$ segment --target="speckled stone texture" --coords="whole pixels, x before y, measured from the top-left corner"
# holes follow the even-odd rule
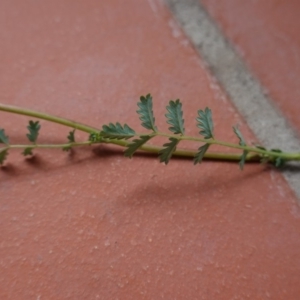
[[[122,149],[105,146],[76,149],[73,156],[59,150],[39,150],[33,159],[25,159],[16,151],[10,154],[7,164],[0,171],[0,299],[252,299],[296,299],[300,292],[299,279],[300,251],[300,212],[297,200],[280,174],[273,169],[257,165],[247,165],[242,173],[236,164],[207,162],[195,167],[190,160],[173,159],[167,167],[151,156],[137,154],[132,160],[122,157]],[[1,102],[30,108],[77,120],[99,128],[105,123],[120,121],[142,131],[136,112],[138,97],[149,92],[154,95],[154,110],[159,128],[167,130],[164,114],[169,99],[182,98],[187,135],[197,134],[195,119],[197,109],[209,106],[212,110],[215,123],[215,135],[225,140],[237,142],[230,126],[238,123],[249,143],[255,142],[255,138],[239,115],[205,68],[205,64],[179,29],[166,7],[158,0],[144,1],[132,0],[124,2],[119,0],[101,1],[84,0],[76,1],[32,1],[2,0],[0,4],[0,66],[0,86]],[[24,142],[28,118],[0,112],[0,123],[15,144]],[[69,129],[42,121],[40,142],[64,142]],[[83,140],[88,136],[79,132],[76,139]],[[196,145],[184,144],[187,149]]]

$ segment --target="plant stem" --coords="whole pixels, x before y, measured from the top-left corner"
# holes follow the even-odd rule
[[[242,145],[225,142],[219,140],[211,139],[207,139],[189,136],[183,135],[175,135],[158,132],[157,131],[156,135],[168,137],[176,138],[180,140],[184,140],[201,142],[207,144],[212,144],[219,145],[231,148],[239,149],[243,150],[273,157],[279,157],[283,158],[287,160],[300,160],[300,153],[292,153],[280,152],[276,152],[265,150],[260,149],[255,147],[243,146]]]
[[[244,150],[250,152],[246,157],[246,161],[259,161],[264,155],[272,159],[279,157],[283,158],[286,160],[300,160],[300,153],[275,152],[247,146],[242,146],[238,144],[229,143],[213,139],[206,139],[182,135],[169,134],[160,132],[154,132],[149,135],[157,136],[170,137],[180,140],[196,141],[208,144],[212,144],[221,145],[226,147]],[[77,122],[63,118],[35,111],[14,106],[6,105],[0,103],[0,111],[8,112],[37,118],[60,124],[66,126],[88,133],[100,133],[99,129]],[[11,148],[60,148],[72,146],[79,146],[95,144],[95,142],[87,141],[88,142],[76,143],[71,143],[52,145],[43,145],[39,144],[25,145],[10,145],[0,150]],[[219,153],[209,152],[204,155],[205,158],[219,160],[231,160],[240,161],[241,154],[230,153],[232,154],[224,153]],[[123,147],[127,147],[131,141],[102,138],[100,142],[118,145]],[[197,152],[192,150],[177,149],[173,154],[177,156],[190,157],[194,157]],[[163,147],[154,146],[147,144],[145,144],[138,149],[152,153],[158,153]],[[150,134],[137,134],[135,136],[148,135]]]
[[[21,149],[32,148],[30,149],[39,148],[57,148],[74,147],[85,146],[94,144],[96,144],[90,141],[85,141],[87,142],[79,142],[60,144],[23,144],[7,145],[6,147],[2,148],[0,148],[0,150],[17,149]]]
[[[3,111],[17,114],[24,115],[41,119],[49,121],[77,129],[88,133],[97,132],[99,131],[99,129],[77,122],[64,118],[58,117],[48,114],[39,112],[32,110],[21,108],[19,107],[2,104],[0,102],[0,111]]]
[[[80,142],[60,144],[25,144],[7,145],[1,149],[0,147],[0,152],[11,149],[24,149],[28,148],[32,149],[39,148],[50,148],[52,149],[56,148],[61,149],[67,147],[75,147],[99,144],[99,142],[85,141],[87,142]],[[240,154],[220,153],[215,152],[206,153],[206,158],[214,160],[219,160],[238,161],[240,158]],[[177,149],[173,154],[174,156],[183,157],[194,157],[197,152],[198,151],[182,149]],[[158,154],[162,147],[146,144],[141,147],[140,149],[149,153]],[[129,144],[129,142],[117,140],[103,140],[104,143],[108,143],[117,145],[125,147]],[[248,161],[258,161],[260,156],[253,154],[249,154],[246,159]]]

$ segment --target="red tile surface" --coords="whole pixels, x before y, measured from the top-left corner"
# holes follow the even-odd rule
[[[231,0],[200,0],[206,8],[220,26],[225,34],[233,43],[252,71],[259,79],[275,103],[291,122],[300,136],[300,87],[299,83],[300,73],[300,39],[299,35],[300,27],[300,20],[299,16],[300,6],[300,2],[296,0],[290,0],[286,1],[280,0],[249,1]]]
[[[298,281],[300,273],[300,213],[296,198],[278,172],[255,165],[248,165],[243,173],[239,171],[237,164],[207,162],[196,167],[188,160],[173,160],[166,167],[150,156],[137,156],[132,160],[124,158],[119,151],[111,152],[96,147],[76,150],[73,157],[61,151],[40,150],[33,161],[25,160],[17,151],[11,154],[5,168],[0,169],[0,299],[269,299],[296,299],[300,293]],[[182,98],[188,134],[197,134],[194,118],[198,108],[212,107],[217,135],[226,140],[236,141],[230,127],[238,122],[249,142],[256,140],[204,68],[203,63],[177,27],[165,7],[158,1],[121,1],[7,1],[0,1],[0,20],[1,56],[0,91],[3,102],[60,115],[98,127],[107,122],[128,122],[132,127],[142,130],[135,112],[137,97],[150,91],[154,96],[154,108],[158,126],[167,129],[163,115],[167,101],[176,97]],[[14,143],[25,141],[27,118],[0,112],[0,121]],[[68,129],[42,121],[41,141],[63,142]],[[84,134],[78,134],[77,139],[87,138]]]

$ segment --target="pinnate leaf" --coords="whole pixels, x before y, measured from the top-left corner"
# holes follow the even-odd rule
[[[264,164],[269,162],[270,160],[270,159],[269,155],[264,154],[260,154],[261,156],[260,163]],[[255,145],[256,148],[262,150],[266,151],[268,150],[264,147],[259,145]]]
[[[284,167],[284,165],[286,161],[284,158],[280,157],[276,157],[273,163],[274,164],[276,168],[281,168],[283,165]],[[278,149],[271,149],[272,152],[281,153],[282,153],[282,150]]]
[[[67,137],[69,143],[75,143],[75,129],[71,131],[70,131]],[[62,148],[63,151],[67,151],[71,150],[72,146],[67,146]]]
[[[201,163],[204,156],[204,155],[208,149],[210,145],[209,144],[205,144],[198,148],[199,152],[195,155],[194,160],[194,165],[198,164],[196,163]]]
[[[134,136],[135,135],[135,131],[126,124],[125,123],[123,127],[120,123],[117,122],[116,124],[111,123],[108,125],[103,125],[102,129],[101,134],[104,138],[115,139],[128,139]]]
[[[0,148],[0,165],[2,165],[6,159],[8,154],[8,149],[1,150]]]
[[[8,135],[7,137],[4,131],[4,129],[0,129],[0,143],[3,143],[8,145],[9,144],[9,140]]]
[[[91,133],[89,137],[89,141],[94,142],[101,142],[102,139],[101,132],[95,132]]]
[[[246,159],[248,152],[249,151],[244,150],[241,156],[239,163],[240,169],[243,170]]]
[[[172,155],[176,149],[176,147],[179,142],[179,140],[171,137],[170,139],[169,137],[170,142],[163,145],[164,148],[163,149],[159,151],[159,156],[160,162],[165,162],[163,163],[168,164],[169,161]]]
[[[165,115],[167,119],[167,123],[171,125],[169,128],[170,131],[176,134],[184,134],[185,130],[184,125],[183,113],[182,109],[182,105],[179,99],[175,101],[171,100],[166,108],[167,108],[168,113]]]
[[[32,148],[33,147],[28,147],[27,149],[26,147],[22,153],[24,156],[31,155],[33,155]]]
[[[242,134],[238,128],[237,126],[233,126],[233,130],[236,135],[239,139],[239,145],[242,146],[246,146],[246,143],[244,138]],[[248,152],[247,150],[244,150],[242,155],[241,156],[239,164],[241,170],[243,170],[246,159]]]
[[[75,143],[75,129],[71,131],[70,131],[68,136],[67,137],[67,138],[70,144],[71,143]]]
[[[205,139],[214,138],[213,134],[213,130],[214,128],[212,118],[212,113],[211,111],[207,106],[204,111],[202,110],[198,110],[198,116],[196,119],[198,128],[201,129],[199,133],[203,136],[204,136]]]
[[[27,128],[29,131],[30,132],[26,135],[30,142],[36,142],[39,132],[39,131],[41,127],[38,120],[35,122],[30,120],[28,125]]]
[[[126,157],[132,158],[133,154],[144,144],[153,137],[149,136],[150,135],[144,135],[146,136],[142,136],[138,139],[134,139],[127,147],[129,147],[125,150],[124,155]]]
[[[242,146],[246,146],[246,143],[244,138],[238,127],[239,126],[233,126],[233,130],[236,135],[239,139],[239,145]]]
[[[259,145],[255,145],[255,147],[261,150],[267,151],[268,150],[264,147]]]
[[[155,120],[153,112],[153,108],[152,97],[149,93],[148,95],[140,97],[140,102],[137,103],[139,110],[137,110],[138,115],[139,113],[139,118],[142,122],[142,126],[147,129],[155,131],[157,131],[157,129],[155,125]]]

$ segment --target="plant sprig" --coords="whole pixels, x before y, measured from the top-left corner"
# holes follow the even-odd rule
[[[169,129],[170,133],[160,132],[155,124],[155,119],[153,111],[152,95],[148,94],[145,96],[141,96],[138,104],[138,108],[137,112],[142,126],[150,132],[138,133],[127,124],[115,123],[104,124],[101,130],[90,126],[58,117],[22,108],[0,104],[0,110],[12,113],[20,114],[53,122],[73,128],[67,135],[67,142],[62,144],[39,144],[37,141],[41,127],[39,121],[34,121],[30,120],[27,128],[29,133],[26,135],[30,143],[21,145],[11,144],[9,138],[6,134],[4,129],[0,129],[0,165],[6,160],[10,150],[15,149],[23,149],[23,155],[33,155],[33,150],[37,148],[60,148],[65,151],[68,151],[74,147],[91,145],[102,143],[118,145],[125,147],[124,156],[131,158],[139,150],[145,151],[158,154],[160,162],[167,164],[174,155],[194,158],[193,159],[194,164],[201,163],[204,158],[219,160],[231,160],[238,161],[241,170],[247,161],[255,161],[265,163],[270,163],[280,168],[286,161],[296,160],[300,161],[300,153],[288,153],[278,149],[274,149],[268,150],[261,146],[256,146],[252,147],[248,146],[241,132],[237,126],[233,126],[233,131],[239,140],[238,144],[230,143],[216,139],[214,135],[214,127],[211,110],[207,107],[203,110],[199,109],[196,118],[196,126],[200,129],[198,137],[194,137],[185,135],[185,131],[182,104],[180,100],[170,100],[167,106],[166,121],[170,126]],[[230,153],[218,153],[208,151],[212,144],[241,150],[242,154]],[[192,141],[200,143],[198,150],[190,150],[178,149],[178,145],[183,141]],[[169,140],[160,147],[152,145],[147,142],[158,136],[164,137]],[[89,134],[88,140],[81,142],[77,142],[75,138],[75,130],[83,131]]]

